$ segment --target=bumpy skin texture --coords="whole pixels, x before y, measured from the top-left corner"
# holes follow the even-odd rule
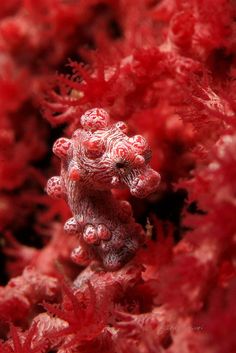
[[[132,207],[127,201],[117,201],[112,194],[111,189],[129,187],[132,195],[141,198],[145,197],[156,190],[160,181],[160,175],[148,165],[151,156],[151,152],[146,140],[140,134],[132,137],[127,136],[127,127],[125,123],[119,122],[113,125],[109,124],[109,114],[102,109],[95,108],[88,111],[81,118],[82,128],[75,131],[71,139],[59,138],[53,146],[53,151],[61,160],[61,175],[52,177],[47,184],[47,193],[56,198],[63,197],[67,200],[73,215],[65,224],[65,230],[69,233],[79,235],[79,246],[72,253],[72,258],[77,264],[85,265],[89,263],[91,259],[98,259],[103,265],[106,270],[116,270],[123,266],[135,253],[143,239],[144,232],[141,226],[137,224],[132,216]]]

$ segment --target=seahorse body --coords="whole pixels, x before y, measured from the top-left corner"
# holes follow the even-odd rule
[[[126,201],[121,201],[114,198],[111,189],[129,187],[131,194],[140,198],[145,197],[156,190],[160,181],[160,175],[148,165],[151,156],[151,152],[146,140],[140,134],[132,137],[127,137],[127,127],[125,123],[121,122],[110,124],[108,113],[102,109],[96,108],[86,112],[81,118],[82,129],[76,130],[71,138],[58,138],[53,147],[53,151],[61,160],[61,175],[52,177],[47,184],[47,193],[55,198],[64,197],[67,201],[73,215],[65,224],[65,230],[69,233],[79,235],[79,246],[73,250],[71,257],[76,263],[85,265],[95,258],[101,262],[106,270],[117,270],[132,258],[138,248],[143,241],[144,233],[143,229],[133,218],[131,205]]]

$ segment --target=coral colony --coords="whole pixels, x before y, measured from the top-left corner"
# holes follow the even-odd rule
[[[230,0],[0,0],[0,325],[0,353],[236,353],[236,216],[236,1]]]

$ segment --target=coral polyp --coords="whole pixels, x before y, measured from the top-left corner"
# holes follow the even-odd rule
[[[79,243],[77,248],[72,251],[72,260],[81,265],[87,264],[93,259],[99,259],[106,270],[116,270],[122,267],[135,253],[144,239],[144,231],[140,225],[136,223],[132,215],[132,208],[128,201],[117,200],[113,195],[111,189],[116,188],[129,188],[131,193],[136,197],[143,198],[156,191],[160,181],[160,175],[149,166],[150,154],[150,149],[146,140],[140,134],[129,138],[126,133],[127,127],[125,123],[121,122],[110,124],[109,114],[104,110],[96,107],[84,113],[81,118],[82,129],[77,129],[73,134],[71,139],[65,138],[60,138],[54,143],[53,151],[61,160],[61,175],[52,177],[47,184],[47,193],[56,198],[61,197],[66,199],[73,215],[65,224],[64,230],[70,233],[78,234]]]

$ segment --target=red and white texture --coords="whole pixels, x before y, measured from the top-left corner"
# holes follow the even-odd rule
[[[58,138],[53,147],[53,151],[61,160],[61,175],[52,177],[47,184],[47,191],[49,195],[56,198],[61,197],[66,199],[73,215],[65,224],[65,231],[71,234],[79,234],[79,246],[72,251],[72,260],[81,265],[86,265],[93,259],[99,260],[106,270],[116,270],[122,267],[136,252],[143,240],[144,232],[141,226],[137,224],[132,216],[132,207],[127,201],[116,200],[110,189],[129,187],[131,194],[141,199],[156,191],[160,181],[160,175],[148,165],[151,156],[151,152],[146,140],[140,134],[132,137],[127,137],[127,127],[125,123],[119,122],[112,125],[109,122],[109,115],[104,109],[96,108],[88,111],[81,118],[82,129],[75,130],[71,139],[65,138]]]

